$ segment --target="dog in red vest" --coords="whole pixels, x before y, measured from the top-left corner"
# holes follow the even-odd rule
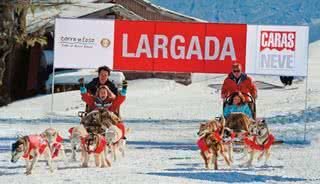
[[[82,150],[81,152],[83,160],[82,161],[82,167],[88,167],[88,165],[91,153],[92,154],[94,154],[95,161],[96,167],[104,167],[111,166],[111,163],[106,156],[107,148],[107,141],[103,135],[93,133],[89,133],[86,137],[81,138],[81,146]]]
[[[275,140],[274,136],[272,135],[267,126],[267,124],[264,120],[260,120],[256,122],[251,124],[250,123],[248,135],[244,138],[244,142],[246,150],[249,155],[249,159],[246,163],[241,166],[244,166],[251,167],[252,165],[253,160],[256,153],[260,152],[260,154],[258,157],[258,161],[260,161],[265,154],[265,164],[267,164],[267,162],[271,154],[271,147]]]
[[[63,140],[62,136],[60,134],[56,129],[52,128],[47,128],[41,135],[48,141],[48,145],[50,149],[52,157],[52,159],[54,159],[60,157],[65,160],[66,157],[63,144],[62,145]]]
[[[223,117],[212,120],[205,123],[201,123],[200,126],[198,133],[199,138],[197,142],[197,144],[200,150],[200,154],[203,159],[205,163],[205,168],[210,169],[212,161],[214,164],[214,169],[217,170],[218,168],[218,154],[220,153],[224,158],[224,159],[229,167],[231,164],[230,158],[227,157],[226,152],[232,151],[226,148],[228,148],[229,147],[225,147],[223,143],[223,137],[224,133],[223,132],[225,124],[225,120]]]
[[[27,136],[19,137],[17,141],[16,142],[12,144],[11,158],[11,162],[16,163],[21,157],[25,159],[26,161],[26,170],[25,175],[30,175],[31,174],[34,167],[40,157],[40,156],[44,156],[47,161],[49,167],[51,172],[53,172],[52,159],[51,152],[49,148],[47,140],[43,137],[39,135],[29,135]]]

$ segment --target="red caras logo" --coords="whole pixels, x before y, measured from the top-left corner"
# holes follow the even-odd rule
[[[295,59],[296,39],[296,32],[288,31],[261,31],[260,44],[259,50],[260,59],[259,68],[265,70],[290,70],[294,69],[295,62],[294,57]]]
[[[261,38],[260,51],[264,50],[264,49],[268,48],[271,50],[275,49],[279,51],[285,49],[293,51],[295,51],[295,47],[296,33],[294,32],[274,31],[261,31]]]

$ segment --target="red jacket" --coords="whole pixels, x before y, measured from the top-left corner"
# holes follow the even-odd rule
[[[222,87],[221,96],[223,98],[229,97],[231,95],[235,92],[239,92],[243,93],[246,100],[247,102],[249,99],[247,95],[244,94],[248,94],[255,98],[257,97],[257,90],[256,86],[251,78],[252,77],[247,76],[246,74],[242,73],[237,85],[236,80],[232,73],[230,73],[226,79],[225,79]]]
[[[125,100],[126,96],[118,95],[112,102],[111,106],[107,108],[109,109],[108,110],[112,112],[116,112],[117,108],[118,110],[120,106]],[[97,108],[95,104],[95,99],[96,97],[91,95],[90,93],[84,93],[86,94],[81,94],[82,98],[83,101],[87,103],[90,109],[95,109]],[[106,100],[105,102],[111,102]]]

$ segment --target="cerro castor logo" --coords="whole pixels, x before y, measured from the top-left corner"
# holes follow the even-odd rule
[[[62,47],[66,47],[83,48],[92,48],[96,45],[95,40],[95,39],[90,37],[84,36],[80,37],[70,36],[61,36],[60,39],[60,43]]]
[[[101,39],[100,43],[102,47],[106,48],[110,46],[111,41],[109,39],[105,38],[104,38],[102,39]]]

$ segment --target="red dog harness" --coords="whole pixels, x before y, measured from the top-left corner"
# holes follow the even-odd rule
[[[56,141],[57,142],[53,143],[52,148],[54,150],[52,154],[52,158],[54,158],[58,156],[59,155],[59,151],[61,150],[63,139],[59,134],[56,139]]]
[[[37,149],[38,149],[38,150],[40,154],[41,155],[44,151],[47,146],[48,146],[48,142],[42,137],[39,135],[29,135],[28,137],[29,145],[29,149],[24,153],[23,158],[30,160],[34,157],[31,155],[30,154],[32,150]]]
[[[204,137],[200,139],[197,141],[197,144],[199,148],[202,152],[208,151],[209,149],[209,148],[205,141],[205,138]]]
[[[123,122],[119,122],[115,125],[121,130],[122,134],[122,137],[119,139],[123,139],[125,136],[125,126]]]
[[[73,132],[74,127],[72,127],[68,129],[68,132],[70,133],[70,137],[72,134],[72,130]]]
[[[209,151],[210,151],[209,148],[209,147],[205,141],[205,138],[203,137],[197,141],[197,144],[199,148],[202,152]],[[219,130],[218,130],[214,132],[210,135],[210,136],[218,142],[219,142],[223,139],[222,138],[219,133]]]
[[[253,140],[252,140],[247,137],[244,138],[244,144],[248,146],[250,148],[254,150],[257,150],[262,151],[266,149],[269,149],[274,142],[275,141],[275,137],[271,134],[269,134],[267,141],[268,142],[266,142],[262,145],[257,144],[256,141],[256,136],[253,137]]]
[[[97,146],[95,150],[93,151],[87,149],[86,146],[86,137],[81,137],[81,143],[85,149],[89,154],[93,153],[100,154],[103,150],[104,152],[105,147],[107,144],[107,142],[104,136],[98,135],[99,137],[99,141]]]

